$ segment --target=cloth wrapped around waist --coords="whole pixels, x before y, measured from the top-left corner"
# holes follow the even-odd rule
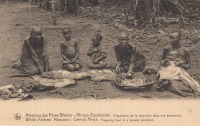
[[[186,71],[182,68],[175,66],[174,62],[170,61],[170,65],[166,67],[161,67],[161,70],[159,72],[160,77],[159,80],[180,80],[184,82],[184,84],[192,89],[197,93],[200,93],[200,87],[199,83],[188,74],[187,71]]]

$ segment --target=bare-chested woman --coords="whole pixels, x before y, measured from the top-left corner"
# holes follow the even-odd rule
[[[31,29],[30,36],[27,37],[24,42],[22,48],[22,53],[20,59],[21,64],[18,66],[13,67],[13,68],[17,68],[18,72],[16,75],[10,75],[13,76],[30,76],[38,74],[46,76],[45,75],[47,71],[48,73],[49,69],[49,65],[47,53],[47,44],[45,40],[44,42],[44,37],[43,37],[41,28],[36,26],[33,26]]]
[[[200,87],[197,81],[196,81],[188,74],[186,70],[190,68],[191,64],[190,55],[189,49],[185,47],[182,46],[180,42],[181,38],[181,33],[179,32],[173,32],[175,33],[170,33],[170,39],[171,45],[168,46],[163,49],[161,64],[161,69],[159,72],[160,76],[159,77],[159,84],[157,88],[158,91],[162,91],[166,89],[179,95],[183,96],[187,96],[187,95],[179,89],[184,88],[182,87],[186,88],[183,90],[188,90],[192,92],[198,94],[196,93],[200,94]],[[183,87],[185,86],[183,85],[187,86],[187,87]]]

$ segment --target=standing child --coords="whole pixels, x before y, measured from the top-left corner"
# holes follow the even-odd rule
[[[103,36],[101,34],[97,33],[92,39],[92,43],[89,48],[89,50],[87,54],[87,55],[91,57],[90,58],[89,68],[92,69],[101,69],[106,68],[107,64],[103,61],[107,58],[107,54],[106,52],[102,52],[102,47],[100,46],[101,40],[102,42]]]
[[[62,33],[65,39],[65,41],[63,41],[60,45],[61,55],[63,59],[63,60],[62,64],[64,69],[71,71],[76,71],[80,70],[82,66],[81,63],[81,62],[78,57],[79,57],[80,53],[79,45],[79,41],[75,39],[71,39],[71,34],[72,32],[70,28],[68,28],[64,30],[63,29]]]
[[[133,72],[142,72],[145,68],[146,63],[146,59],[145,56],[138,51],[135,46],[131,45],[128,43],[129,41],[128,35],[126,33],[122,32],[118,37],[119,44],[114,47],[116,55],[117,61],[116,67],[115,69],[117,73],[126,72],[127,72],[127,76],[131,76]]]

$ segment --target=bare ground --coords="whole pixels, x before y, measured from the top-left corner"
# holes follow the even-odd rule
[[[8,77],[15,71],[10,67],[12,62],[18,58],[19,58],[21,51],[21,47],[25,37],[29,35],[30,26],[35,25],[40,25],[43,29],[43,33],[48,43],[48,53],[50,57],[50,64],[53,69],[61,69],[61,59],[59,45],[63,38],[60,29],[69,26],[72,28],[73,33],[72,37],[81,40],[81,53],[80,58],[83,64],[83,71],[88,69],[88,61],[89,57],[85,57],[88,50],[88,46],[91,41],[91,38],[94,33],[98,31],[102,32],[104,38],[102,44],[108,54],[108,63],[115,64],[116,61],[113,48],[116,43],[117,45],[116,35],[123,30],[118,29],[120,28],[114,27],[113,21],[105,16],[95,18],[91,18],[90,16],[85,17],[84,13],[78,16],[67,15],[63,16],[57,15],[57,26],[52,26],[52,12],[43,12],[35,5],[31,5],[28,3],[5,3],[4,1],[0,3],[0,39],[1,43],[0,50],[2,50],[0,54],[0,84],[1,86],[15,83],[24,80],[31,80],[31,78],[12,78]],[[34,98],[68,98],[66,99],[85,98],[106,99],[113,98],[144,99],[149,99],[153,100],[158,99],[183,99],[183,97],[174,94],[167,91],[161,93],[156,91],[154,85],[150,90],[141,92],[137,91],[126,91],[120,89],[108,82],[95,83],[86,80],[82,81],[79,81],[76,86],[59,89],[47,92],[33,93]],[[163,49],[168,43],[166,37],[160,37],[157,33],[158,29],[153,29],[139,30],[135,29],[128,33],[132,36],[131,42],[137,46],[146,56],[148,60],[147,67],[159,68],[159,60]],[[192,67],[188,73],[199,75],[200,60],[199,57],[200,51],[199,49],[200,45],[198,42],[192,43],[194,38],[197,38],[199,31],[199,24],[194,24],[192,25],[188,25],[182,30],[184,34],[183,41],[184,45],[190,48],[191,52]],[[163,29],[164,31],[169,32],[175,29],[176,25]],[[190,98],[195,99],[200,98],[197,96],[188,96],[186,99]]]

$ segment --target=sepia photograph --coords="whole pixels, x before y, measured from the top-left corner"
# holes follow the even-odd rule
[[[184,126],[196,125],[200,122],[198,119],[200,112],[199,108],[200,90],[200,0],[0,0],[0,51],[0,100],[0,125],[57,125],[80,125],[93,126],[108,125],[121,126],[142,125],[157,126],[170,124],[171,125],[177,122]]]

